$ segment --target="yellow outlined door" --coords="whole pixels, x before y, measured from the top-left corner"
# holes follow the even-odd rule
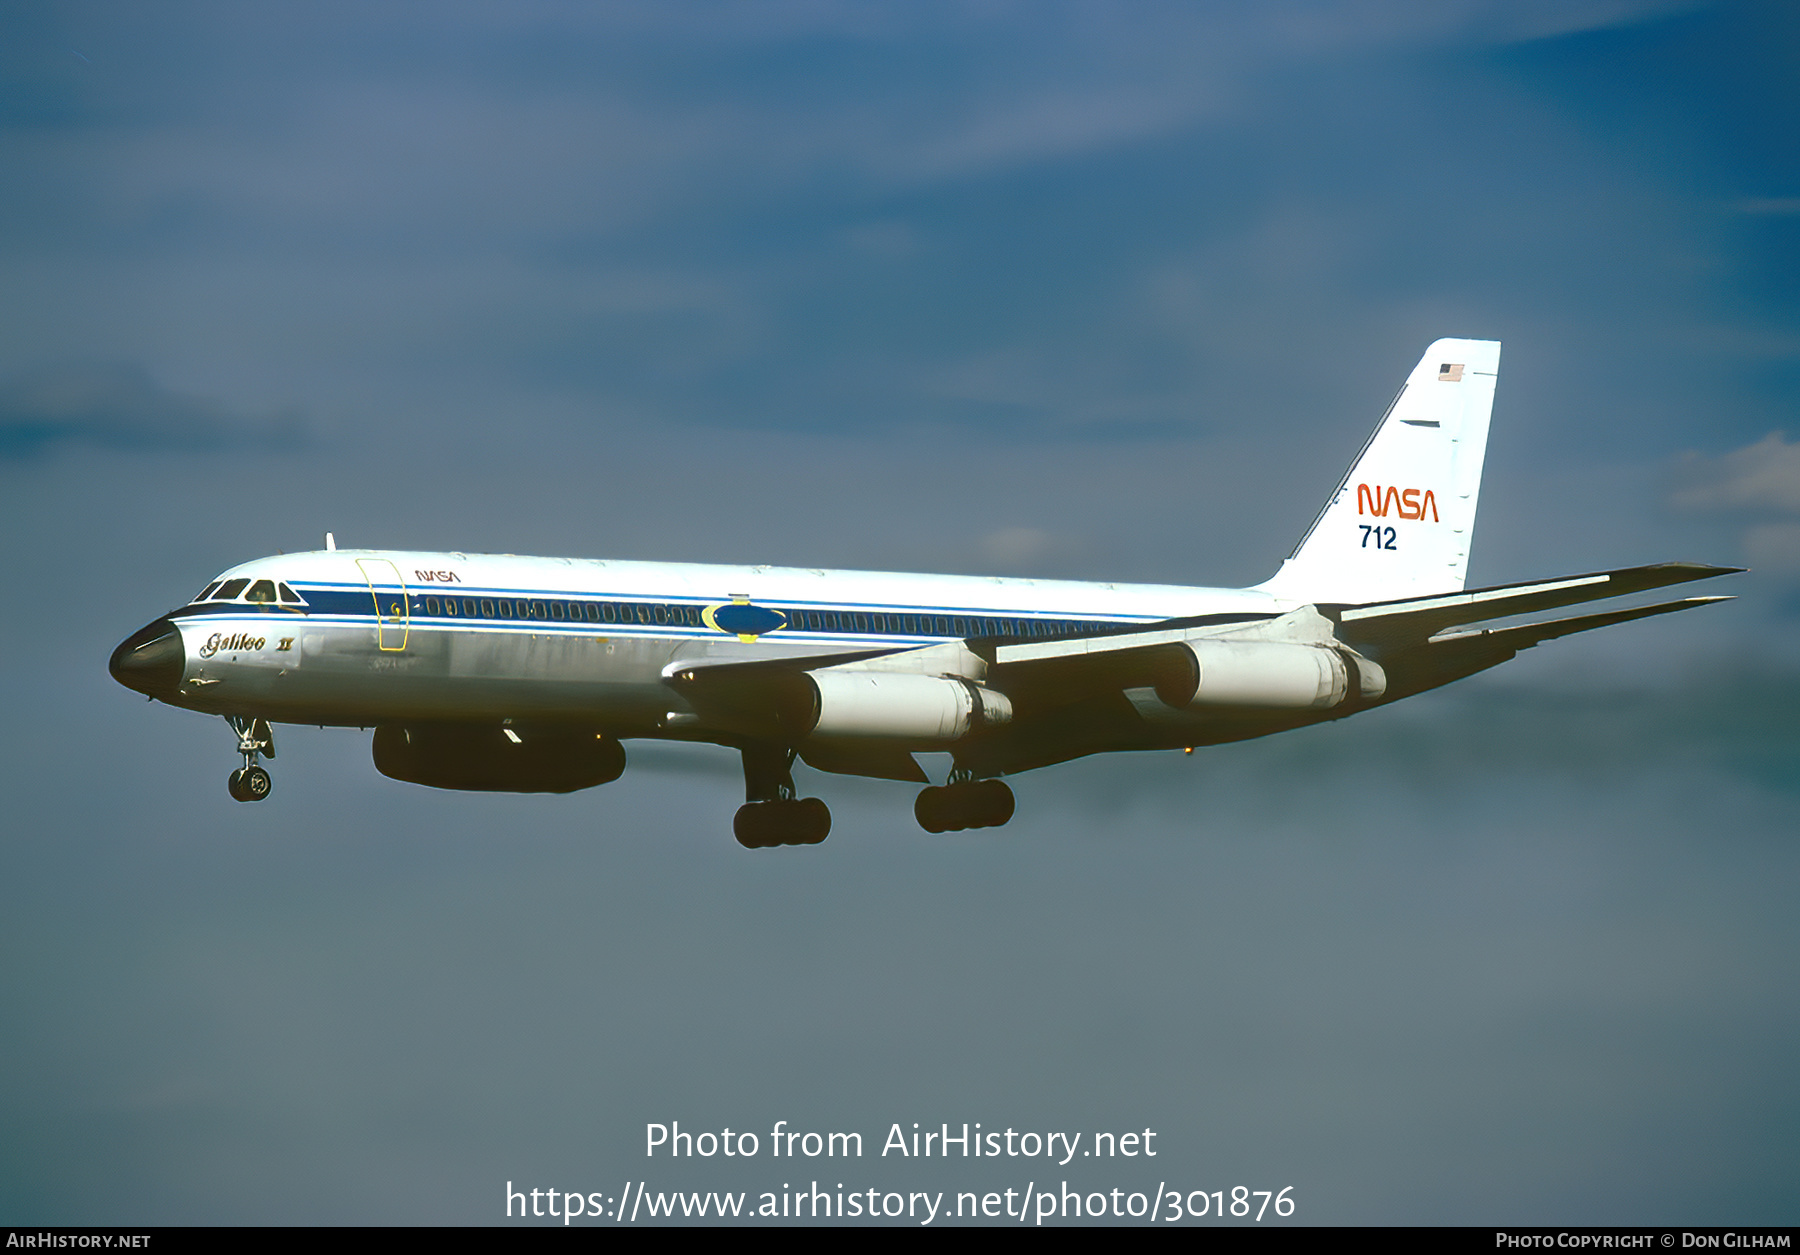
[[[410,620],[407,591],[398,569],[387,559],[355,559],[369,586],[374,603],[377,626],[377,643],[380,650],[391,652],[404,652],[409,632]]]

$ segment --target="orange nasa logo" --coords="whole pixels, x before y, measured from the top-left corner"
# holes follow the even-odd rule
[[[1368,513],[1376,517],[1387,517],[1391,509],[1398,518],[1422,521],[1429,509],[1431,522],[1439,521],[1434,495],[1431,490],[1424,490],[1422,497],[1419,489],[1376,485],[1358,484],[1356,498],[1358,515],[1365,514],[1365,503]]]

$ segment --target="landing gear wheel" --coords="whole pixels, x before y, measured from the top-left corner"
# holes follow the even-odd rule
[[[978,801],[977,811],[981,822],[975,826],[996,827],[1005,825],[1014,815],[1016,808],[1016,799],[1010,787],[998,779],[991,779],[969,786]]]
[[[935,834],[944,832],[950,825],[945,815],[946,809],[944,795],[947,789],[931,785],[921,792],[915,800],[915,819],[925,831]]]
[[[272,782],[268,772],[259,766],[246,768],[233,771],[228,779],[228,793],[238,802],[254,802],[264,800],[271,792]]]
[[[964,781],[941,787],[928,787],[919,794],[915,802],[915,817],[925,831],[935,833],[1005,825],[1012,817],[1016,808],[1016,800],[1009,786],[997,779],[980,781]]]
[[[238,786],[242,801],[260,801],[266,799],[272,789],[272,780],[268,772],[260,766],[253,765],[243,772]]]
[[[809,798],[801,800],[776,800],[752,802],[740,807],[734,818],[734,836],[745,848],[767,848],[782,845],[819,844],[829,834],[831,821],[829,809],[821,799]]]
[[[831,827],[831,817],[827,805],[819,798],[806,798],[794,804],[797,809],[798,826],[802,834],[797,839],[797,843],[815,845],[824,841],[829,834]]]

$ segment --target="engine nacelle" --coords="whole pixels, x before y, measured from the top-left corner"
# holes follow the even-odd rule
[[[1004,695],[970,681],[948,677],[866,671],[806,672],[797,677],[784,711],[784,722],[794,735],[824,738],[885,738],[918,742],[949,743],[983,727],[1009,723],[1013,715],[1012,705]]]
[[[1337,706],[1353,695],[1368,700],[1385,692],[1386,676],[1374,662],[1346,655],[1329,647],[1278,642],[1202,640],[1179,642],[1158,659],[1157,696],[1172,708],[1227,707],[1258,709],[1322,709]]]
[[[626,764],[625,750],[618,740],[590,731],[532,729],[512,730],[495,724],[417,723],[380,725],[375,732],[372,745],[374,762],[379,772],[392,778],[437,788],[484,791],[565,793],[610,782],[622,774]]]

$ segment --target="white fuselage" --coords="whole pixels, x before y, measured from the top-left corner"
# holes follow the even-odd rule
[[[662,681],[675,664],[786,658],[861,658],[962,641],[1025,640],[1206,616],[1269,618],[1298,604],[1257,591],[1004,578],[394,551],[325,550],[257,559],[220,574],[212,600],[197,601],[166,616],[179,629],[186,661],[172,704],[217,714],[251,713],[283,722],[364,725],[397,718],[473,719],[583,716],[627,736],[681,735],[682,700]],[[299,600],[244,601],[265,580]],[[216,589],[239,582],[236,597],[219,601]]]

